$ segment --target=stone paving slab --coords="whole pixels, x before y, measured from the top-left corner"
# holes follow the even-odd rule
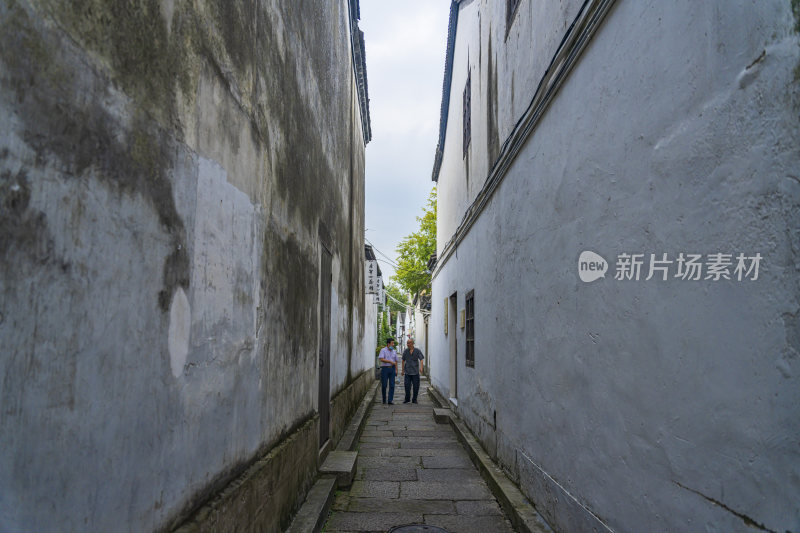
[[[481,481],[481,475],[474,469],[461,468],[455,469],[448,469],[416,468],[416,480],[420,481],[433,482],[477,482]]]
[[[454,502],[449,500],[402,499],[396,499],[358,498],[350,500],[346,510],[356,512],[374,512],[377,510],[391,509],[392,512],[422,513],[423,515],[432,514],[447,514],[454,515],[458,512]]]
[[[459,501],[455,502],[456,514],[466,516],[474,516],[495,515],[502,516],[502,512],[499,504],[495,501],[479,500],[481,501]]]
[[[363,532],[377,532],[384,533],[394,526],[409,523],[423,523],[423,515],[398,512],[346,512],[333,513],[327,523],[325,531],[334,530],[351,530]]]
[[[367,437],[390,437],[397,436],[395,432],[388,430],[374,430],[370,429],[366,430],[362,433],[362,438]]]
[[[417,469],[412,467],[396,467],[392,465],[380,468],[373,468],[365,469],[363,478],[364,480],[383,481],[418,481]]]
[[[334,500],[331,507],[332,511],[347,511],[352,499],[349,491],[344,491],[340,490],[336,491]]]
[[[457,438],[450,431],[450,434],[444,434],[432,436],[424,435],[417,436],[415,435],[403,435],[390,437],[395,441],[406,443],[418,443],[422,444],[427,443],[455,443],[461,445]],[[404,433],[414,433],[411,430]]]
[[[463,459],[461,463],[448,464],[441,466],[428,466],[428,468],[469,468],[469,466],[461,466],[471,464],[465,451],[459,447],[451,447],[431,449],[429,448],[389,448],[367,447],[359,450],[359,458],[372,456],[393,457],[458,457]]]
[[[466,449],[451,425],[437,424],[433,417],[433,406],[428,394],[420,394],[419,404],[382,405],[378,393],[357,448],[359,453],[355,479],[350,490],[337,492],[325,529],[326,533],[383,533],[396,526],[416,523],[441,526],[453,533],[509,533],[514,531],[487,485],[471,461]],[[397,387],[394,400],[402,399],[402,387]]]
[[[419,442],[413,439],[409,439],[400,441],[400,447],[406,449],[428,449],[451,448],[463,450],[463,446],[456,440],[437,440],[433,441]]]
[[[425,516],[425,524],[438,526],[446,529],[452,533],[513,533],[513,529],[510,523],[502,516],[473,516],[451,515],[435,515],[431,514]]]
[[[422,457],[422,463],[424,468],[432,469],[441,468],[447,469],[458,468],[473,468],[472,462],[466,454],[456,454],[452,456],[444,456],[440,455],[436,456],[430,456]]]
[[[455,483],[439,482],[417,482],[401,482],[400,487],[400,497],[414,499],[439,499],[462,500],[491,500],[493,497],[486,484],[481,481],[473,482]]]
[[[360,440],[360,445],[367,443],[381,443],[386,444],[390,447],[395,447],[399,442],[398,438],[391,435],[388,436],[362,436]]]
[[[355,497],[395,498],[399,498],[400,482],[376,481],[363,481],[359,480],[354,482],[350,490],[350,496]]]
[[[411,437],[419,439],[424,438],[454,438],[452,430],[446,429],[437,429],[409,428],[405,430],[386,431],[389,435],[386,436],[401,437]]]
[[[382,457],[359,457],[358,462],[358,469],[361,470],[368,468],[378,468],[386,465],[386,459]],[[396,457],[391,460],[391,465],[398,467],[414,467],[421,466],[421,461],[419,457]]]
[[[391,439],[387,441],[375,442],[363,441],[359,443],[358,447],[359,451],[367,449],[396,448],[400,448],[400,442]]]

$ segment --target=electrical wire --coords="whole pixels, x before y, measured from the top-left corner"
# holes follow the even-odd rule
[[[399,304],[405,307],[409,307],[411,306],[407,303],[402,302],[391,296],[388,292],[384,291],[385,296],[390,299]]]
[[[397,268],[401,268],[392,259],[381,251],[370,241],[365,237],[365,241],[377,252],[382,255],[388,260],[389,264]]]

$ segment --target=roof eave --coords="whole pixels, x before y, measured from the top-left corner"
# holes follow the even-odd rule
[[[437,146],[431,180],[438,183],[439,174],[441,166],[448,119],[450,97],[452,77],[452,71],[456,33],[458,21],[458,9],[461,0],[452,0],[451,2],[448,26],[448,36],[445,66],[440,114],[439,137]]]

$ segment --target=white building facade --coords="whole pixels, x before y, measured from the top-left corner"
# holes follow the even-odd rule
[[[789,1],[691,2],[475,0],[452,2],[439,143],[433,177],[438,183],[438,239],[428,343],[432,385],[448,398],[488,452],[500,464],[556,531],[749,531],[752,525],[767,531],[800,531],[800,322],[800,257],[797,243],[800,236],[800,101],[798,24]]]

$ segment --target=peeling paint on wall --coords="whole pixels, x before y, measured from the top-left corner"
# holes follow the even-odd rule
[[[170,362],[173,375],[176,379],[182,375],[187,356],[189,349],[189,345],[191,322],[191,311],[189,302],[183,290],[179,288],[174,295],[170,310],[169,341],[169,348]]]

